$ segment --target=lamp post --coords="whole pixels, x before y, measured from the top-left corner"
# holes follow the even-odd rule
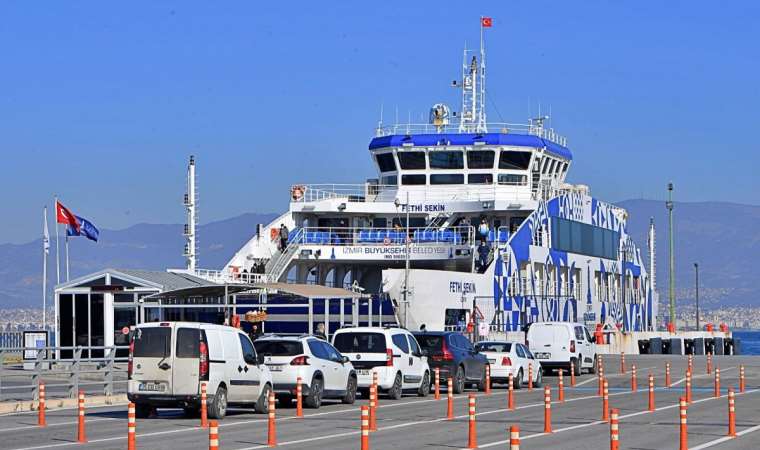
[[[700,329],[700,325],[699,302],[699,267],[698,263],[694,263],[695,273],[695,289],[696,311],[696,330],[699,331]]]
[[[669,219],[669,316],[670,322],[674,328],[676,319],[675,314],[675,298],[674,293],[675,289],[674,268],[674,247],[673,224],[673,210],[674,204],[672,200],[673,183],[671,182],[667,185],[668,191],[668,200],[666,203],[666,207],[668,211]]]

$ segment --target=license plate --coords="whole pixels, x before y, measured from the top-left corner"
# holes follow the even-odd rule
[[[271,372],[282,372],[283,370],[283,366],[281,365],[267,365],[267,366]]]
[[[361,369],[357,370],[357,372],[358,375],[362,375],[369,376],[371,373],[371,371],[366,369]]]
[[[550,358],[550,354],[548,353],[536,353],[535,355],[537,359],[548,359]]]
[[[143,382],[145,383],[140,383],[139,388],[140,391],[159,392],[164,392],[166,389],[166,385],[163,383]]]

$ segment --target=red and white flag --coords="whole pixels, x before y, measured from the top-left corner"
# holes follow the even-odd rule
[[[80,223],[77,218],[70,210],[60,203],[61,202],[56,201],[56,219],[57,223],[70,225],[69,226],[73,229],[79,232],[80,228]]]
[[[481,26],[484,28],[488,28],[492,27],[492,18],[490,17],[481,17]]]

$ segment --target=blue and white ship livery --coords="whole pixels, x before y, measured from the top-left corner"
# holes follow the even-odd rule
[[[650,276],[654,265],[654,227],[650,226],[648,247],[644,252],[628,235],[626,210],[592,197],[588,186],[567,184],[565,180],[574,159],[565,138],[546,126],[548,116],[531,119],[527,124],[487,123],[485,107],[485,53],[481,46],[479,58],[465,51],[461,80],[452,84],[461,90],[462,106],[457,113],[441,102],[431,107],[429,124],[379,125],[368,149],[377,169],[377,176],[357,185],[295,184],[291,187],[289,211],[262,228],[243,246],[220,273],[205,275],[250,279],[255,281],[313,283],[361,290],[377,299],[366,312],[411,328],[446,329],[465,327],[474,311],[487,325],[486,333],[502,333],[521,330],[532,322],[550,320],[585,322],[589,327],[599,324],[616,325],[627,331],[656,330],[657,302],[654,278]],[[283,247],[279,236],[281,224],[289,229],[289,238]]]

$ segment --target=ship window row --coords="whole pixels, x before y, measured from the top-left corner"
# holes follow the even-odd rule
[[[620,236],[618,232],[580,222],[568,220],[556,217],[552,217],[551,222],[551,234],[552,246],[556,249],[573,253],[615,260],[617,260]]]
[[[418,170],[433,169],[456,170],[465,169],[465,151],[456,151],[437,150],[429,152],[417,151],[403,151],[397,152],[398,163],[402,170]],[[530,164],[532,152],[526,151],[502,150],[499,154],[498,169],[527,170]],[[466,152],[467,169],[493,169],[496,161],[496,152],[492,150],[474,150]],[[381,172],[397,171],[398,169],[392,152],[376,154],[376,159]]]
[[[465,184],[465,174],[429,174],[430,185],[458,185]],[[508,185],[527,186],[527,175],[515,174],[497,174],[497,183],[500,185]],[[476,185],[489,185],[494,183],[494,175],[490,173],[482,174],[469,174],[466,176],[467,184]],[[423,174],[405,174],[401,176],[401,185],[423,185],[427,184],[427,175]],[[387,176],[382,178],[382,183],[386,185],[395,185],[397,181],[397,176]]]

